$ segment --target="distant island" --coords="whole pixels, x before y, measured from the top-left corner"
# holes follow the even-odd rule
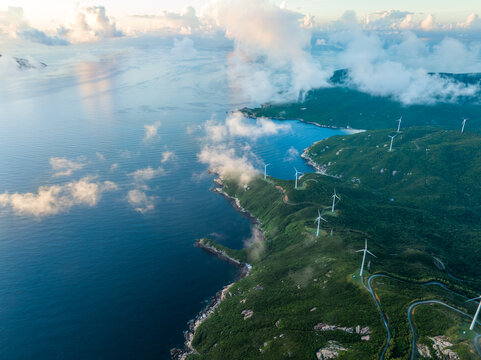
[[[34,64],[32,64],[32,62],[27,59],[15,57],[12,58],[16,61],[16,62],[19,69],[29,69],[44,68],[48,66],[45,63],[41,62],[38,63],[38,65]],[[2,57],[1,53],[0,56],[1,57]]]

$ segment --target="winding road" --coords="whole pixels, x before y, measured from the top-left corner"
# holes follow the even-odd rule
[[[367,286],[364,282],[364,278],[362,278],[362,284],[371,295],[380,313],[382,320],[387,332],[387,339],[380,356],[380,360],[384,359],[387,350],[392,337],[386,317],[382,310],[381,305],[372,287],[372,280],[378,277],[383,277],[403,282],[407,282],[424,286],[438,286],[447,291],[458,296],[466,298],[464,295],[450,289],[444,284],[439,282],[433,281],[421,284],[396,278],[385,274],[376,274],[370,276],[367,281]],[[413,311],[418,305],[427,304],[436,304],[444,306],[458,313],[470,318],[470,315],[443,302],[438,300],[424,300],[415,302],[408,307],[407,316],[411,331],[412,336],[411,349],[411,360],[415,359],[417,352],[415,327],[412,318]],[[476,334],[474,341],[474,346],[477,352],[481,357],[481,348],[479,342],[481,338],[481,334]],[[479,321],[476,322],[481,325]]]

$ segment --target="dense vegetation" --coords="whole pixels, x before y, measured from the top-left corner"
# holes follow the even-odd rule
[[[316,359],[316,352],[335,341],[348,351],[339,351],[337,359],[379,359],[386,341],[386,331],[375,302],[364,285],[372,274],[390,275],[374,277],[371,282],[374,293],[387,319],[392,337],[385,354],[385,359],[410,359],[412,334],[407,314],[410,306],[424,300],[438,300],[468,314],[474,314],[476,304],[464,302],[467,298],[477,296],[481,291],[481,279],[477,278],[481,261],[481,138],[481,116],[470,121],[471,128],[461,135],[455,117],[481,115],[481,107],[469,103],[463,106],[448,104],[432,107],[423,106],[404,108],[389,100],[373,97],[342,88],[334,88],[311,93],[303,104],[272,105],[249,111],[251,115],[290,118],[299,118],[325,125],[350,126],[368,129],[381,128],[351,135],[336,136],[314,144],[305,152],[324,174],[307,174],[302,177],[299,189],[295,190],[293,181],[256,178],[245,188],[232,179],[224,179],[224,191],[240,200],[241,205],[258,218],[265,233],[265,241],[255,243],[242,250],[233,251],[209,242],[230,255],[253,265],[252,274],[232,285],[227,296],[211,317],[198,328],[193,343],[198,352],[188,359]],[[451,348],[463,359],[479,359],[474,348],[474,332],[468,330],[470,318],[438,304],[419,304],[411,312],[417,341],[434,355],[433,338],[443,336],[453,344]],[[313,328],[320,323],[343,327],[370,326],[370,340],[362,339],[361,335],[340,330],[320,331]],[[362,255],[354,251],[363,248],[365,239],[376,258],[368,257],[363,279],[359,276]],[[404,113],[403,130],[394,138],[393,151],[389,151],[389,135],[396,135],[394,119]],[[321,234],[316,238],[314,221],[319,208],[327,222],[321,222]],[[334,188],[341,197],[333,214],[330,207]],[[373,110],[353,116],[357,107]],[[343,104],[339,102],[339,93],[345,94]]]
[[[447,129],[460,129],[462,118],[469,118],[466,128],[472,131],[481,132],[481,107],[478,100],[466,99],[451,103],[438,103],[434,105],[416,105],[406,106],[389,97],[373,96],[343,85],[343,71],[337,71],[332,78],[332,87],[311,90],[305,96],[304,101],[285,104],[273,103],[263,105],[261,108],[251,109],[246,108],[241,110],[247,115],[257,117],[265,117],[281,119],[300,119],[307,122],[312,122],[324,126],[363,129],[377,129],[397,127],[396,120],[403,115],[403,125],[408,126],[438,126]],[[457,80],[467,83],[480,83],[480,74],[462,74],[458,75],[446,74],[440,74],[446,77],[453,77]]]

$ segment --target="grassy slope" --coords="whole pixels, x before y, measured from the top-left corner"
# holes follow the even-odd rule
[[[292,181],[255,179],[247,192],[232,181],[226,183],[226,192],[239,198],[243,206],[260,219],[267,238],[265,244],[256,244],[246,250],[246,255],[253,268],[251,275],[235,284],[229,297],[195,334],[194,345],[200,354],[191,357],[201,359],[247,359],[254,358],[277,359],[285,358],[314,359],[316,351],[327,344],[327,340],[337,340],[351,350],[338,358],[345,359],[377,359],[385,338],[385,332],[374,303],[355,275],[359,268],[361,257],[353,251],[362,247],[365,238],[369,239],[369,247],[379,258],[371,260],[371,272],[389,273],[401,278],[422,281],[436,279],[469,296],[481,291],[481,283],[475,279],[477,265],[480,261],[480,218],[481,138],[476,135],[429,129],[407,128],[395,140],[395,152],[386,152],[388,130],[376,130],[349,136],[334,137],[315,144],[308,150],[319,164],[331,164],[327,170],[332,174],[343,175],[340,179],[314,174],[303,176],[301,189],[294,191]],[[394,280],[376,279],[373,284],[388,317],[393,336],[386,358],[403,359],[408,358],[410,346],[409,329],[406,316],[407,307],[415,300],[437,298],[472,313],[474,304],[463,304],[463,299],[438,288],[404,283]],[[359,336],[342,332],[315,332],[312,327],[319,322],[347,326],[370,326],[373,331],[370,342],[361,341]],[[416,308],[415,319],[422,340],[432,335],[437,317],[423,316],[428,306]],[[322,225],[326,231],[319,239],[314,236],[314,220],[318,208],[323,209],[329,222]],[[435,266],[433,256],[441,259],[455,275],[475,282],[457,282]],[[472,357],[470,343],[454,336],[457,350],[467,359]],[[330,196],[334,186],[342,198],[334,217],[329,212]],[[458,317],[455,324],[444,330],[453,335],[467,326],[469,319]],[[276,184],[287,190],[289,204],[284,203]],[[252,318],[243,320],[242,310],[254,310]],[[328,236],[332,228],[334,236]]]

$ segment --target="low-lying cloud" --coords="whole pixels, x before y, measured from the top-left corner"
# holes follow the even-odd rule
[[[445,40],[432,50],[427,48],[414,34],[407,35],[404,40],[397,44],[387,46],[376,34],[369,34],[357,30],[339,34],[332,39],[338,40],[345,48],[340,56],[343,63],[349,70],[349,85],[362,91],[378,96],[387,96],[406,104],[433,104],[437,102],[454,102],[464,97],[473,97],[479,93],[479,85],[469,85],[430,73],[422,66],[422,62],[428,63],[434,59],[441,58],[440,54],[448,54],[452,52],[469,51],[459,41],[452,39]]]
[[[64,158],[51,157],[50,160],[50,164],[55,172],[54,175],[58,177],[63,176],[71,176],[74,171],[82,169],[86,164],[82,162],[78,162]]]
[[[166,174],[166,170],[161,167],[155,168],[150,167],[152,166],[148,166],[148,167],[140,169],[137,170],[129,174],[128,175],[132,177],[137,182],[144,182],[152,179],[158,176]]]
[[[154,139],[158,137],[158,130],[161,125],[161,123],[160,122],[156,122],[153,124],[144,125],[145,134],[143,140],[143,141],[147,142]]]
[[[286,151],[284,158],[283,159],[284,162],[292,162],[296,161],[299,157],[300,155],[298,150],[292,146]]]
[[[127,196],[127,200],[129,203],[137,212],[144,213],[151,211],[155,208],[154,203],[155,197],[151,196],[147,196],[145,192],[137,189],[133,189],[128,192]]]
[[[20,215],[34,216],[38,218],[46,216],[53,215],[68,211],[72,207],[81,205],[91,207],[95,206],[99,201],[103,192],[112,191],[117,189],[117,185],[111,181],[95,182],[92,178],[84,177],[84,178],[61,185],[42,186],[38,188],[37,193],[15,193],[11,194],[7,192],[0,194],[0,206],[11,209],[15,214]]]
[[[232,178],[237,180],[240,185],[247,185],[259,172],[254,168],[253,163],[255,161],[255,157],[248,147],[244,147],[243,149],[237,150],[224,144],[219,145],[206,145],[198,155],[198,158],[200,162],[208,165],[210,170],[216,173],[222,178]]]
[[[296,100],[306,91],[314,87],[327,86],[327,81],[329,74],[321,69],[320,63],[313,60],[309,51],[311,34],[309,30],[302,27],[303,15],[280,7],[265,0],[235,0],[233,1],[218,1],[213,3],[204,10],[204,15],[211,19],[217,28],[224,29],[226,37],[233,40],[235,48],[228,61],[228,74],[231,87],[245,101],[259,103],[274,100]]]
[[[241,112],[236,111],[229,114],[224,124],[217,123],[211,120],[206,122],[205,129],[208,139],[215,142],[223,141],[230,137],[243,137],[255,140],[261,137],[277,135],[282,132],[286,132],[291,130],[291,126],[287,123],[283,124],[278,123],[266,118],[257,118],[254,125],[253,120],[245,118]]]
[[[193,58],[197,56],[197,52],[194,46],[194,42],[192,39],[185,37],[180,40],[176,39],[174,39],[174,45],[172,49],[171,50],[171,54],[175,57],[179,59],[189,59]]]
[[[171,151],[165,151],[160,155],[162,155],[161,160],[160,160],[162,164],[169,162],[169,161],[173,161],[176,157],[175,153]]]

